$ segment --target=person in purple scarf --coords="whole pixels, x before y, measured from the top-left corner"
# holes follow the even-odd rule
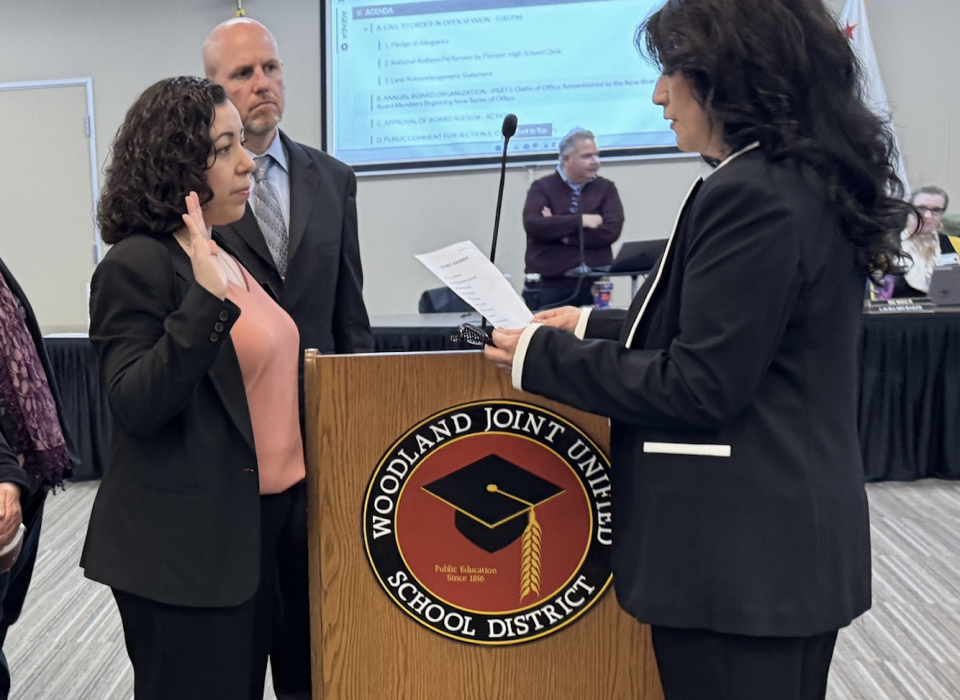
[[[0,700],[7,700],[11,685],[10,673],[2,648],[8,629],[19,618],[36,559],[46,492],[60,486],[71,473],[74,459],[68,445],[69,435],[62,418],[58,395],[36,318],[22,290],[0,258]]]

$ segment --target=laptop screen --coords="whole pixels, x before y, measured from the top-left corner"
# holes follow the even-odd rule
[[[658,240],[628,241],[623,243],[610,267],[610,272],[647,272],[652,270],[665,249],[667,239]]]

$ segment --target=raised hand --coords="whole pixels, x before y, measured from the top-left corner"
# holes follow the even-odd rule
[[[182,215],[190,236],[190,245],[187,251],[191,261],[195,278],[202,287],[222,300],[226,298],[227,288],[227,276],[215,256],[217,250],[216,243],[210,239],[211,232],[205,225],[198,195],[192,190],[185,199],[188,213]]]

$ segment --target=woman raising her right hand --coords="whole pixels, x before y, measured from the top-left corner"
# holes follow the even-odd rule
[[[298,415],[298,335],[294,323],[231,256],[211,241],[210,227],[235,222],[244,214],[254,163],[243,149],[241,119],[222,88],[198,77],[165,79],[148,88],[130,109],[114,143],[97,217],[105,241],[113,245],[92,280],[90,338],[97,352],[113,418],[110,461],[94,505],[81,563],[88,577],[111,586],[122,619],[127,650],[134,668],[136,700],[241,700],[260,697],[269,640],[276,527],[290,507],[290,488],[304,478],[305,470]]]

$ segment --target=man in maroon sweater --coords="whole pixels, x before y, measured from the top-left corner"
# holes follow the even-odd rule
[[[562,139],[559,149],[560,162],[555,172],[534,182],[527,195],[523,213],[523,222],[527,237],[525,272],[540,274],[539,285],[528,283],[523,295],[532,309],[564,304],[587,305],[592,304],[591,279],[565,274],[584,263],[594,269],[610,265],[612,261],[611,244],[619,238],[624,220],[622,204],[613,182],[598,176],[600,161],[594,135],[590,131],[575,129]],[[581,258],[581,235],[583,240],[583,258]]]

